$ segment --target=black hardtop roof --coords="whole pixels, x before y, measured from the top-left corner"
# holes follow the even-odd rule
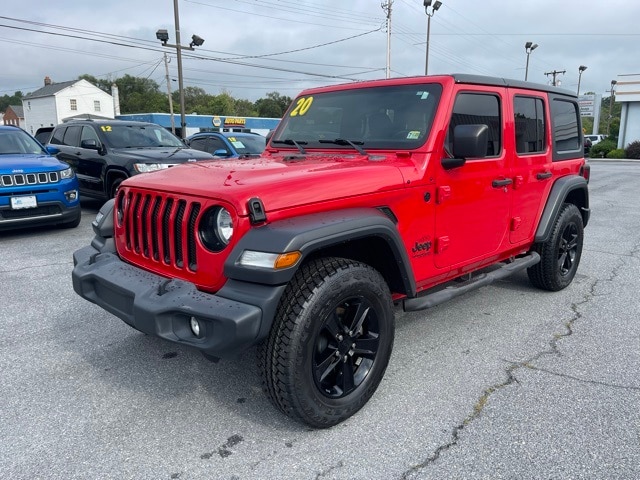
[[[542,91],[557,94],[574,97],[577,98],[577,94],[571,91],[557,87],[533,82],[495,77],[467,74],[451,74],[456,83],[482,85],[508,87]]]
[[[141,126],[161,126],[151,122],[136,121],[113,119],[72,119],[67,121],[59,125],[70,125],[78,123],[87,123],[103,125],[103,124],[107,124],[111,125],[116,124],[124,125]]]

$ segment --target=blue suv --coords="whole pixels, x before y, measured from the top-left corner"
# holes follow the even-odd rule
[[[0,126],[0,230],[39,225],[57,225],[67,228],[77,227],[81,218],[81,207],[79,201],[77,178],[69,165],[50,155],[39,142],[23,130],[14,126]]]
[[[192,135],[185,141],[191,148],[209,153],[220,158],[246,158],[254,156],[258,156],[264,151],[266,143],[266,138],[260,135],[254,133],[236,132],[203,132]]]

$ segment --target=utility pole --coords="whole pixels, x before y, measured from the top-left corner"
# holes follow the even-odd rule
[[[390,78],[390,58],[391,24],[391,16],[392,10],[393,0],[389,0],[385,3],[381,3],[381,7],[386,13],[386,20],[387,40],[386,63],[386,78]]]
[[[171,128],[171,132],[175,135],[175,125],[173,105],[170,79],[169,74],[167,54],[165,51],[164,58],[166,77],[168,96],[170,115]]]
[[[566,72],[566,70],[560,71],[555,70],[551,72],[546,72],[544,73],[546,76],[553,75],[552,85],[557,87],[557,83],[556,78],[558,74],[565,74]]]

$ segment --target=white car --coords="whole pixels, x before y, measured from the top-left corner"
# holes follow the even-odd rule
[[[602,141],[606,139],[606,135],[598,134],[594,134],[596,135],[585,135],[585,138],[589,139],[591,142],[591,146],[595,145],[601,141]]]

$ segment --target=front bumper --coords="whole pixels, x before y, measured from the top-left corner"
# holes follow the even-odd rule
[[[71,206],[67,206],[62,202],[56,201],[54,202],[41,202],[37,208],[26,209],[22,210],[13,210],[8,207],[0,206],[0,230],[39,226],[52,225],[60,225],[72,222],[81,216],[81,206],[79,202]]]
[[[139,331],[174,342],[194,347],[211,356],[222,357],[236,353],[260,341],[269,331],[275,306],[279,300],[284,286],[270,287],[252,284],[240,284],[229,281],[234,286],[212,294],[201,292],[191,283],[175,279],[168,279],[125,263],[114,253],[108,252],[102,253],[93,246],[88,246],[74,252],[73,288],[79,295],[115,315]],[[200,336],[196,336],[189,327],[192,316],[200,323]]]

